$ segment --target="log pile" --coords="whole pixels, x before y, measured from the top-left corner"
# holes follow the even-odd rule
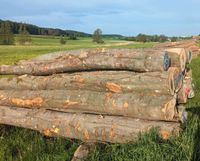
[[[199,55],[200,50],[199,47],[198,41],[194,39],[189,39],[191,40],[185,40],[174,42],[165,43],[159,44],[154,46],[154,48],[159,48],[157,49],[162,48],[186,48],[184,49],[188,51],[187,52],[189,56],[190,59],[188,60],[191,60],[193,55],[195,58],[198,54]]]
[[[11,74],[15,76],[0,78],[0,123],[28,128],[36,130],[48,136],[60,136],[79,139],[88,142],[100,142],[123,143],[132,141],[137,137],[139,133],[146,131],[153,127],[158,128],[159,133],[164,139],[168,138],[170,134],[177,134],[180,128],[180,122],[186,120],[186,113],[183,105],[187,102],[188,98],[192,98],[194,94],[192,83],[192,71],[186,68],[186,64],[190,62],[190,56],[184,48],[167,49],[90,49],[61,52],[45,55],[26,61],[21,61],[17,64],[13,65],[0,65],[0,75]]]

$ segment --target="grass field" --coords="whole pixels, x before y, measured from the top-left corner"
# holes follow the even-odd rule
[[[192,61],[190,67],[192,68],[196,94],[195,98],[191,99],[187,105],[189,116],[188,121],[183,126],[183,130],[179,136],[175,137],[171,136],[169,140],[164,140],[159,137],[156,130],[153,129],[148,133],[141,135],[136,142],[127,144],[100,144],[89,153],[88,161],[133,161],[192,161],[200,161],[200,91],[200,56]],[[72,140],[61,138],[53,138],[45,137],[37,132],[31,130],[1,125],[0,128],[0,161],[69,161],[73,155],[73,153],[77,147],[81,142],[77,140]],[[0,46],[0,64],[10,64],[22,59],[27,59],[42,54],[53,51],[97,47],[126,47],[130,48],[141,47],[151,47],[154,43],[134,43],[128,45],[126,41],[110,40],[106,40],[106,44],[100,45],[92,43],[90,39],[82,39],[75,41],[68,41],[66,45],[59,45],[59,37],[40,37],[35,36],[31,45],[21,46],[17,45],[13,46]]]
[[[17,62],[19,60],[23,59],[27,59],[43,54],[50,52],[66,50],[78,49],[85,48],[103,48],[120,47],[133,48],[150,47],[154,45],[156,43],[141,43],[126,41],[121,40],[117,40],[105,39],[105,43],[103,44],[97,44],[92,42],[92,39],[88,38],[81,38],[78,40],[68,40],[66,44],[64,45],[60,45],[59,40],[60,37],[46,36],[33,36],[32,39],[32,43],[29,45],[18,45],[4,46],[0,45],[0,64],[8,64]],[[17,41],[18,37],[16,37]]]

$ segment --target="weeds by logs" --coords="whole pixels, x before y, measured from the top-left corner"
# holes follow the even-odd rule
[[[187,102],[187,99],[194,96],[191,71],[186,71],[186,64],[190,62],[192,57],[188,50],[183,48],[167,49],[160,48],[158,49],[87,49],[53,53],[41,56],[25,61],[21,61],[17,64],[13,65],[0,65],[0,74],[8,74],[19,75],[0,79],[0,123],[28,128],[39,131],[48,136],[60,136],[79,139],[89,142],[100,142],[123,143],[133,141],[139,133],[146,131],[153,127],[157,127],[160,134],[166,140],[170,134],[179,132],[180,122],[186,121],[186,113],[182,104]]]

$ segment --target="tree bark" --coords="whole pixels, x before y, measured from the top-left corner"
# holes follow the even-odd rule
[[[3,90],[65,90],[63,89],[72,90],[87,90],[103,92],[125,93],[132,92],[154,92],[166,94],[170,94],[174,95],[176,91],[180,89],[182,81],[179,77],[180,73],[179,73],[178,69],[171,68],[166,72],[155,72],[137,73],[125,71],[107,71],[89,72],[85,72],[66,74],[57,74],[49,76],[35,76],[25,75],[16,77],[8,78],[0,78],[0,89]]]
[[[56,110],[60,111],[73,112],[95,113],[100,114],[120,115],[150,120],[160,120],[179,121],[175,120],[176,112],[176,95],[174,96],[167,94],[158,93],[154,92],[142,92],[122,93],[100,92],[81,90],[42,90],[38,91],[20,90],[0,90],[0,105],[21,107],[34,108],[40,108]]]
[[[0,74],[13,74],[20,75],[24,74],[37,75],[50,75],[55,73],[72,72],[76,71],[95,70],[128,70],[138,72],[163,71],[168,69],[170,64],[170,59],[167,54],[164,50],[148,49],[94,49],[90,50],[77,50],[64,53],[60,56],[58,55],[54,56],[51,54],[44,57],[40,59],[40,57],[26,62],[26,61],[20,63],[16,65],[0,65]]]
[[[12,125],[31,129],[39,131],[44,134],[48,136],[58,136],[70,138],[74,138],[89,142],[102,142],[121,143],[125,143],[133,141],[136,139],[139,133],[147,131],[153,127],[158,127],[159,132],[164,139],[168,138],[170,134],[176,134],[179,129],[179,123],[170,122],[154,121],[148,121],[130,118],[115,116],[108,116],[85,114],[79,114],[65,113],[46,110],[42,111],[37,109],[29,109],[12,107],[0,106],[0,124]]]

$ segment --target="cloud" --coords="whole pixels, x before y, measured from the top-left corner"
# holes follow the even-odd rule
[[[17,21],[21,21],[35,24],[40,26],[61,28],[66,29],[73,29],[92,33],[98,26],[102,29],[104,33],[118,33],[128,35],[134,35],[140,33],[157,34],[162,33],[170,35],[196,34],[199,32],[200,24],[200,16],[199,12],[200,0],[170,0],[166,1],[154,0],[75,0],[50,0],[46,1],[36,0],[22,0],[18,1],[6,0],[1,0],[1,7],[0,14],[2,19],[9,19]]]

